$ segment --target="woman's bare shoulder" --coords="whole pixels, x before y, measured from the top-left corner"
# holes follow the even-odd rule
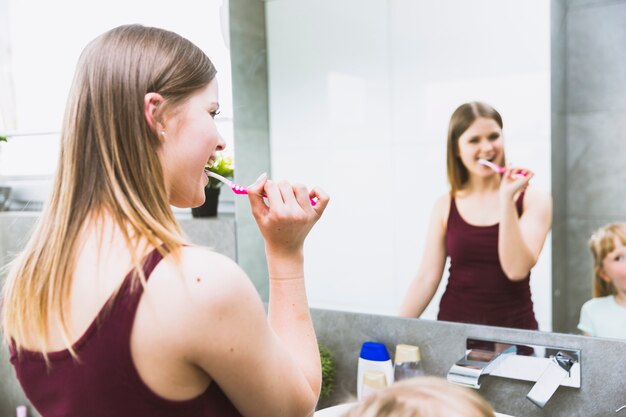
[[[150,368],[156,364],[164,369],[173,369],[184,374],[193,374],[190,369],[200,365],[209,376],[208,367],[220,362],[228,353],[228,348],[236,338],[246,338],[255,330],[267,327],[264,307],[256,290],[243,270],[230,258],[203,247],[183,247],[179,257],[170,254],[159,263],[149,278],[137,312],[133,332],[133,349],[136,355],[144,355],[143,364],[148,363]]]
[[[449,192],[446,193],[441,195],[437,197],[434,204],[435,208],[440,209],[447,208],[450,204],[451,200],[451,196]]]
[[[172,256],[167,256],[155,269],[146,289],[155,299],[158,304],[171,311],[172,320],[181,325],[197,323],[198,317],[202,317],[206,323],[236,307],[252,314],[259,312],[263,313],[263,306],[257,291],[244,271],[232,259],[204,247],[191,246],[182,248],[179,260]]]
[[[432,218],[437,218],[444,229],[447,223],[451,201],[451,197],[450,193],[445,193],[437,198],[433,206]]]

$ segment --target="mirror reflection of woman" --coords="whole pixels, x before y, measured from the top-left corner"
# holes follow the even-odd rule
[[[436,200],[431,215],[425,248],[420,267],[405,296],[400,315],[407,317],[419,317],[431,301],[441,281],[447,257],[450,257],[449,281],[439,305],[438,319],[442,320],[526,329],[539,329],[534,313],[529,282],[531,270],[538,260],[552,221],[552,204],[550,196],[530,184],[533,172],[520,167],[506,166],[503,138],[503,123],[500,114],[486,103],[473,102],[461,105],[452,114],[449,126],[447,150],[447,169],[450,191]],[[479,158],[507,167],[504,173],[500,174],[480,163]]]

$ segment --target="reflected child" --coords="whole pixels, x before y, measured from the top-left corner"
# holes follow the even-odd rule
[[[581,310],[578,327],[584,335],[602,337],[626,339],[626,223],[613,223],[602,227],[593,234],[589,242],[590,249],[594,259],[593,298],[585,303]]]

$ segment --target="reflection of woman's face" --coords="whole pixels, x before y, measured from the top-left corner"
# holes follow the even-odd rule
[[[468,170],[471,175],[477,175],[483,177],[496,174],[492,169],[478,163],[478,159],[485,159],[501,166],[504,154],[502,134],[502,130],[495,120],[488,118],[477,118],[470,126],[459,138],[458,143],[458,154],[463,164]]]

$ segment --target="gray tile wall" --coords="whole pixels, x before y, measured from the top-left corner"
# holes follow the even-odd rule
[[[230,0],[230,39],[234,116],[235,155],[236,159],[235,183],[249,184],[264,172],[270,174],[270,156],[268,100],[265,20],[265,3],[261,0]],[[263,299],[268,300],[268,276],[263,241],[251,213],[248,201],[244,199],[236,199],[237,236],[237,248],[239,264],[252,280]]]
[[[552,303],[553,327],[555,331],[563,330],[564,317],[568,316],[567,312],[570,311],[566,290],[567,268],[567,219],[566,205],[567,191],[567,174],[566,165],[568,149],[566,145],[566,90],[565,86],[566,76],[565,66],[566,60],[566,0],[551,0],[551,149],[553,214],[552,237],[552,278],[553,298]]]
[[[581,350],[581,389],[560,387],[542,410],[525,398],[534,383],[494,377],[484,377],[479,393],[489,401],[497,412],[519,417],[536,417],[540,416],[561,417],[590,417],[616,415],[614,411],[626,403],[626,378],[621,377],[626,371],[626,344],[617,341],[569,335],[443,322],[321,310],[312,311],[318,342],[329,348],[334,356],[336,364],[336,389],[328,399],[320,401],[317,408],[323,408],[350,400],[355,395],[357,363],[362,342],[371,340],[384,343],[393,358],[396,344],[405,343],[419,345],[425,374],[444,377],[455,362],[465,355],[465,344],[468,337],[483,339],[568,348]]]
[[[178,215],[178,221],[191,242],[212,248],[236,261],[235,228],[235,220],[232,214],[220,214],[217,218],[195,219],[190,216]],[[0,265],[4,266],[22,249],[33,230],[39,216],[39,212],[0,212]],[[14,375],[14,371],[9,361],[8,350],[0,341],[0,417],[15,417],[15,406],[28,403]],[[3,270],[0,273],[0,288],[3,283],[7,272]],[[30,410],[29,416],[39,416],[34,410]]]
[[[591,295],[592,277],[591,256],[586,244],[593,230],[609,222],[626,220],[626,199],[624,195],[626,181],[624,135],[626,128],[626,6],[626,0],[552,0],[552,132],[553,192],[555,215],[553,230],[553,327],[555,331],[576,332],[580,307]]]

